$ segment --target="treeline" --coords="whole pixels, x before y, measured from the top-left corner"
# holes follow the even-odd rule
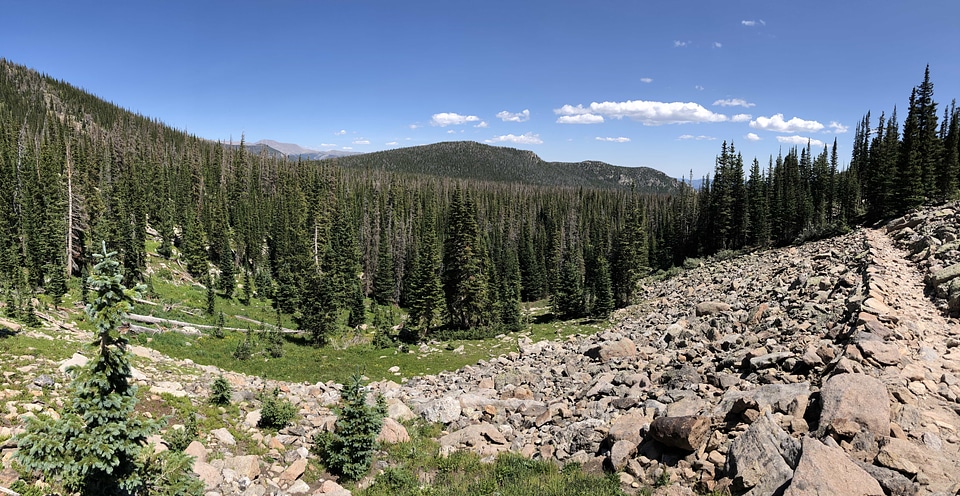
[[[466,329],[497,332],[521,327],[521,302],[549,300],[558,316],[603,316],[631,302],[638,281],[652,271],[678,266],[686,259],[728,250],[788,243],[841,230],[857,222],[891,215],[924,201],[956,196],[957,110],[953,104],[934,135],[928,132],[938,122],[928,76],[915,91],[902,140],[892,119],[881,118],[883,132],[871,133],[868,116],[859,127],[851,165],[841,171],[835,145],[814,155],[809,145],[771,158],[764,168],[755,158],[745,175],[743,158],[732,145],[723,144],[713,173],[698,192],[686,186],[674,194],[643,194],[632,190],[545,186],[482,179],[475,171],[483,162],[465,156],[473,168],[469,179],[388,171],[381,167],[340,167],[336,161],[290,161],[199,139],[108,103],[69,85],[5,61],[0,66],[0,283],[7,315],[29,321],[35,294],[47,293],[56,303],[72,278],[84,277],[101,239],[118,252],[127,284],[148,279],[146,240],[159,239],[158,254],[178,264],[222,298],[268,297],[280,313],[290,315],[319,344],[348,327],[361,325],[369,313],[400,305],[409,311],[402,338],[416,340]],[[920,190],[905,192],[914,175],[904,170],[918,170]]]

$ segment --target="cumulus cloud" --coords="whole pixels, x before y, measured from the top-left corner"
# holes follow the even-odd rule
[[[683,134],[676,139],[681,140],[686,140],[707,141],[711,141],[716,140],[716,137],[709,136],[703,135],[696,136],[688,134]]]
[[[518,113],[513,113],[505,110],[500,112],[495,116],[505,122],[525,122],[529,120],[530,116],[530,112],[528,109],[524,109],[524,110]]]
[[[703,91],[705,88],[701,85],[695,85],[695,87],[694,88],[700,91]]]
[[[596,123],[603,122],[604,117],[616,119],[628,118],[650,126],[669,124],[713,122],[724,122],[729,120],[727,116],[710,111],[697,103],[689,102],[663,102],[635,100],[620,102],[592,102],[589,107],[566,105],[553,111],[561,116],[556,122],[561,123]]]
[[[412,131],[413,130],[417,129],[421,127],[419,124],[410,124],[409,127]]]
[[[765,21],[762,19],[758,20],[742,20],[741,23],[743,26],[752,27],[756,26],[757,24],[764,25],[765,25]]]
[[[812,145],[810,146],[823,147],[825,142],[818,140],[796,135],[793,136],[777,136],[778,142],[786,144],[791,144],[795,145],[806,146],[808,142]]]
[[[336,144],[322,143],[320,145],[321,148],[329,148],[338,146]]]
[[[758,134],[753,133],[749,133],[744,137],[748,140],[751,141],[760,141],[761,139]]]
[[[341,130],[339,131],[334,133],[334,135],[341,136],[346,134],[346,130]]]
[[[739,98],[732,98],[728,99],[720,99],[715,101],[712,105],[717,106],[727,107],[740,106],[746,108],[750,108],[755,106],[755,104]]]
[[[594,124],[603,123],[604,119],[602,116],[588,113],[576,115],[563,115],[558,118],[556,122],[560,124]]]
[[[648,77],[644,77],[639,80],[643,83],[647,83],[648,84],[653,82],[653,79]]]
[[[488,123],[485,121],[481,121],[481,122],[475,125],[474,127],[477,128],[486,128],[488,127]]]
[[[386,146],[395,146],[400,144],[396,141],[393,141],[385,143]]]
[[[713,45],[714,48],[722,48],[722,43],[718,42],[714,42]]]
[[[542,144],[543,142],[539,136],[540,135],[529,132],[519,136],[511,134],[498,136],[484,141],[490,143],[497,143],[506,142],[518,144]]]
[[[360,139],[352,142],[352,144],[357,145],[369,145],[370,143],[370,141],[365,139]]]
[[[810,132],[817,132],[823,129],[824,125],[814,120],[806,120],[795,117],[785,121],[782,114],[776,114],[768,118],[761,116],[749,123],[751,128],[785,133]]]
[[[689,41],[685,41],[675,40],[674,43],[674,47],[684,47],[688,46],[691,42]]]
[[[431,124],[435,126],[445,127],[451,125],[461,125],[470,122],[476,122],[480,121],[479,117],[472,115],[462,115],[455,113],[438,113],[432,115]]]
[[[735,114],[735,115],[731,117],[731,121],[734,122],[746,122],[751,120],[753,115],[749,114]]]
[[[831,121],[829,124],[829,128],[835,132],[835,133],[840,134],[848,132],[848,126],[845,126],[835,121]]]
[[[599,141],[623,143],[631,141],[630,138],[624,137],[596,137],[595,139]]]
[[[342,150],[344,150],[348,151],[353,149],[353,148],[348,146],[344,146],[343,145]]]

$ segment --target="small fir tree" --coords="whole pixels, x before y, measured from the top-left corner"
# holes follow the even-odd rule
[[[229,404],[232,396],[232,387],[225,377],[221,373],[214,381],[211,388],[211,394],[209,400],[213,405],[225,406]]]
[[[99,260],[88,281],[97,296],[86,308],[87,315],[97,328],[97,339],[92,343],[96,348],[96,355],[87,365],[76,369],[64,410],[59,420],[42,414],[28,420],[26,432],[18,437],[17,459],[26,469],[41,472],[61,483],[67,490],[85,495],[102,494],[136,494],[144,488],[145,482],[141,472],[142,464],[140,457],[146,438],[159,430],[158,423],[134,414],[137,388],[129,383],[130,371],[126,339],[120,330],[124,314],[132,308],[132,302],[138,293],[123,286],[121,273],[114,252],[107,252],[104,244],[102,254],[95,255]]]
[[[325,432],[316,437],[314,449],[321,457],[324,463],[332,472],[349,480],[357,480],[367,474],[377,444],[376,439],[383,425],[383,419],[386,414],[386,405],[382,396],[378,396],[376,404],[372,406],[367,404],[360,375],[356,372],[344,387],[342,394],[342,402],[335,425],[335,432]]]

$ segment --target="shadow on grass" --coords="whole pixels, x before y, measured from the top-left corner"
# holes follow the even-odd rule
[[[16,331],[14,331],[4,327],[0,327],[0,339],[12,337],[17,335],[19,333]]]

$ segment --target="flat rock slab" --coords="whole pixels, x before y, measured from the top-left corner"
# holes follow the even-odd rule
[[[802,442],[802,454],[789,486],[783,496],[816,496],[829,494],[851,496],[884,496],[884,492],[879,483],[850,459],[841,449],[828,447],[814,438],[805,437]]]
[[[836,419],[852,420],[877,437],[884,437],[890,435],[890,404],[886,388],[882,382],[868,375],[853,373],[843,373],[831,377],[824,385],[821,391],[821,401],[822,407],[819,425],[823,428],[829,425]]]

